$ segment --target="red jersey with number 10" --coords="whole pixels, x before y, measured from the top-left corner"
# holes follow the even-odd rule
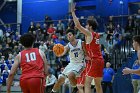
[[[104,58],[102,57],[101,48],[99,42],[100,35],[98,33],[94,32],[92,32],[93,39],[90,44],[86,44],[87,55],[91,58]]]
[[[42,58],[39,52],[39,49],[35,48],[31,48],[29,49],[28,49],[21,51],[21,59],[20,63],[21,61],[20,65],[22,72],[21,79],[20,77],[21,80],[24,79],[36,77],[37,78],[43,78],[44,76],[44,63]]]

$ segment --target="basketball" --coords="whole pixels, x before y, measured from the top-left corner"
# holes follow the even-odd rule
[[[64,46],[61,44],[55,44],[53,47],[53,51],[55,54],[57,56],[61,55],[64,51]]]

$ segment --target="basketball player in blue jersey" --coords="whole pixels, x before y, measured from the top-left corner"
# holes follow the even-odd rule
[[[74,92],[76,88],[77,81],[77,77],[78,77],[85,67],[85,60],[84,41],[83,43],[80,39],[76,39],[75,37],[75,33],[74,33],[75,31],[71,29],[68,29],[66,33],[67,34],[67,38],[69,41],[69,42],[65,47],[63,54],[59,55],[59,57],[64,55],[68,52],[69,53],[70,61],[70,62],[65,68],[61,75],[59,75],[58,81],[56,83],[53,88],[51,93],[55,93],[60,87],[64,82],[66,78],[68,78],[70,82],[70,83],[74,89],[73,92],[74,93]],[[58,56],[57,54],[56,56]]]

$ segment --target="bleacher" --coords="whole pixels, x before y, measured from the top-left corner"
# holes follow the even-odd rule
[[[12,85],[11,88],[11,93],[22,93],[21,89],[19,85],[19,81],[21,73],[21,69],[20,71],[19,69],[14,77],[14,80]],[[7,90],[7,86],[0,86],[0,93],[6,93]],[[16,85],[17,83],[17,87]]]

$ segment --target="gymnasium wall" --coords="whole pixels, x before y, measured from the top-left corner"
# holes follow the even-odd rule
[[[129,5],[129,14],[137,14],[138,10],[139,8],[140,10],[140,3],[138,4],[132,3],[130,4]]]
[[[77,4],[77,12],[76,12],[78,16],[87,16],[94,15],[99,23],[99,27],[101,27],[97,30],[100,32],[103,32],[104,30],[104,24],[105,26],[104,22],[105,24],[108,20],[108,16],[114,16],[123,15],[127,15],[128,13],[128,0],[112,0],[112,2],[109,1],[111,0],[75,0],[75,1]],[[116,19],[116,18],[114,19],[117,23],[119,20],[120,24],[124,24],[120,21],[125,21],[126,18],[118,18]],[[91,8],[87,9],[85,8],[90,7],[92,6],[92,10]],[[121,1],[123,2],[120,2]]]
[[[126,23],[127,19],[127,17],[118,17],[121,15],[128,15],[129,13],[129,9],[130,11],[130,15],[131,14],[137,13],[137,10],[140,6],[136,5],[132,5],[130,6],[130,2],[131,3],[138,2],[140,2],[140,0],[75,0],[75,1],[77,4],[77,10],[76,12],[78,16],[85,16],[94,15],[99,23],[100,28],[99,29],[98,28],[99,32],[103,32],[104,30],[104,26],[105,24],[108,20],[108,16],[116,16],[113,18],[115,22],[115,24],[119,24],[124,27]],[[131,9],[128,8],[128,6],[132,7],[131,8]],[[87,8],[90,7],[92,8]],[[113,2],[110,2],[111,1]]]
[[[78,14],[81,15],[85,15],[84,13],[86,13],[86,15],[91,15],[91,14],[93,15],[97,15],[104,16],[115,15],[113,16],[118,15],[127,14],[128,12],[128,7],[127,9],[128,4],[128,0],[112,0],[112,3],[108,2],[111,0],[75,0],[77,4],[78,7],[84,8],[84,6],[89,7],[87,6],[92,6],[96,8],[90,9],[86,10],[88,9],[83,10],[85,9],[81,10],[78,10]],[[123,1],[123,5],[121,2],[119,1]]]
[[[0,17],[5,24],[10,23],[16,23],[17,21],[17,6],[16,2],[9,2],[11,3],[7,3],[1,10],[0,13]],[[4,31],[4,26],[0,25],[0,29],[1,27]],[[1,3],[2,5],[2,2]],[[0,22],[0,24],[1,24],[1,23]]]
[[[30,21],[44,21],[44,16],[47,15],[51,16],[53,20],[68,18],[68,8],[69,6],[68,1],[70,0],[23,0],[23,5],[22,10],[23,8],[22,17],[22,34],[28,31],[27,30],[27,29],[30,23]],[[123,1],[123,4],[120,4],[120,0],[112,0],[112,3],[109,3],[109,0],[75,0],[79,9],[77,12],[76,12],[78,16],[82,16],[82,15],[86,16],[93,15],[97,16],[99,22],[103,23],[107,22],[108,18],[108,16],[113,15],[111,16],[123,15],[128,14],[128,3],[139,2],[139,0],[122,0]],[[17,21],[16,16],[17,18],[17,6],[16,2],[10,2],[9,4],[8,2],[0,12],[0,17],[4,22],[5,23],[16,23]],[[136,9],[137,8],[132,8],[131,13],[132,14],[134,9]],[[117,19],[118,22],[123,20],[121,19]],[[87,9],[84,9],[85,8]]]
[[[128,2],[140,2],[140,0],[128,0]]]
[[[23,0],[23,5],[22,10],[23,8],[22,16],[23,14],[22,19],[22,33],[28,32],[27,31],[28,27],[30,23],[30,21],[42,21],[44,22],[45,15],[46,15],[50,16],[53,20],[64,19],[66,16],[67,18],[68,10],[68,0]]]

